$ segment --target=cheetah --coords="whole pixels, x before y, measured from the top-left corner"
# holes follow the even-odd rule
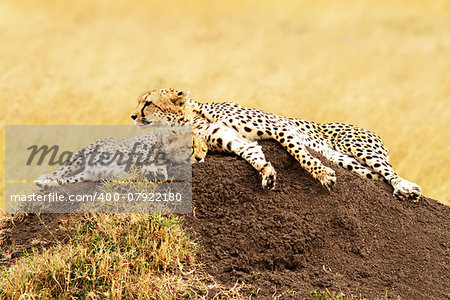
[[[192,149],[188,140],[191,135],[182,132],[183,127],[162,131],[150,132],[129,138],[110,137],[99,140],[83,148],[71,157],[52,174],[44,174],[35,180],[35,184],[39,187],[45,189],[55,186],[86,181],[99,181],[111,179],[122,173],[126,172],[130,167],[139,165],[140,169],[147,177],[154,178],[168,179],[167,168],[167,164],[181,164],[185,163],[189,160],[193,160]],[[204,155],[199,150],[198,155]]]
[[[213,151],[234,153],[240,156],[252,165],[261,175],[263,188],[274,189],[276,184],[276,172],[271,163],[267,162],[261,148],[255,141],[265,139],[275,139],[299,162],[301,166],[323,185],[326,189],[331,190],[336,181],[335,171],[323,165],[320,160],[312,156],[307,147],[316,151],[333,163],[341,166],[367,179],[384,180],[394,188],[393,195],[400,199],[409,199],[416,201],[420,198],[421,189],[417,184],[407,181],[396,174],[389,162],[388,152],[380,137],[373,132],[343,123],[326,123],[322,124],[295,118],[289,118],[228,102],[220,103],[201,103],[194,100],[190,97],[190,92],[180,91],[172,89],[159,89],[150,91],[139,97],[137,106],[131,115],[132,119],[139,128],[157,124],[178,125],[192,125],[193,136],[198,136],[205,141],[209,150]]]

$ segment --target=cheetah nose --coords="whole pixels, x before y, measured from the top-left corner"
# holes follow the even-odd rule
[[[196,162],[199,162],[203,159],[200,157],[196,157],[194,158],[198,161]]]
[[[131,118],[134,120],[135,120],[137,119],[137,115],[133,114],[132,116],[131,114]]]

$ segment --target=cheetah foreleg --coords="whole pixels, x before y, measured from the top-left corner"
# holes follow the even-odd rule
[[[209,148],[214,151],[222,152],[235,153],[244,159],[254,167],[259,172],[262,177],[262,187],[268,189],[274,189],[276,184],[276,172],[271,163],[266,161],[262,148],[262,147],[255,142],[250,141],[244,138],[237,132],[223,124],[211,124],[205,137]]]
[[[323,165],[319,159],[313,157],[305,147],[305,141],[303,136],[295,130],[282,130],[275,133],[275,138],[300,164],[300,165],[316,179],[326,188],[330,191],[336,182],[336,178],[335,171]]]
[[[44,189],[49,189],[47,188],[58,186],[59,184],[60,179],[54,174],[44,174],[35,179],[34,181],[36,185],[37,186]]]
[[[146,165],[142,167],[142,170],[146,176],[148,176],[152,179],[150,180],[161,178],[164,180],[167,180],[168,178],[168,174],[166,165]]]

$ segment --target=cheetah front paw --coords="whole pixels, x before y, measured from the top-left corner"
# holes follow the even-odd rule
[[[393,183],[394,190],[393,195],[397,198],[401,200],[411,200],[415,202],[417,202],[419,199],[421,195],[421,187],[416,184],[400,178],[394,182]]]
[[[323,172],[319,174],[317,179],[319,180],[322,185],[323,186],[329,190],[331,190],[335,184],[336,182],[336,177],[335,172],[333,169],[326,167],[324,167]]]
[[[262,180],[262,184],[263,188],[267,189],[272,190],[275,188],[276,182],[276,172],[271,163],[269,163],[261,170]]]
[[[159,166],[155,165],[149,165],[143,167],[142,170],[150,180],[159,180],[157,179],[163,180],[165,180],[169,179],[166,165]]]

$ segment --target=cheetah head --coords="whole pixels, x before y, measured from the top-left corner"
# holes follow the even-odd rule
[[[172,89],[161,89],[150,91],[142,95],[138,100],[138,104],[131,116],[137,126],[141,127],[145,127],[153,125],[182,125],[187,123],[186,116],[184,110],[184,106],[189,99],[189,92],[179,91]]]
[[[166,157],[171,163],[176,164],[182,164],[191,161],[191,157],[193,152],[192,145],[192,136],[189,127],[174,127],[167,132],[167,133],[163,135],[162,142],[164,146]]]
[[[192,141],[193,147],[193,153],[192,157],[191,162],[203,162],[207,154],[208,150],[208,146],[204,138],[196,136],[193,136],[193,143]]]

